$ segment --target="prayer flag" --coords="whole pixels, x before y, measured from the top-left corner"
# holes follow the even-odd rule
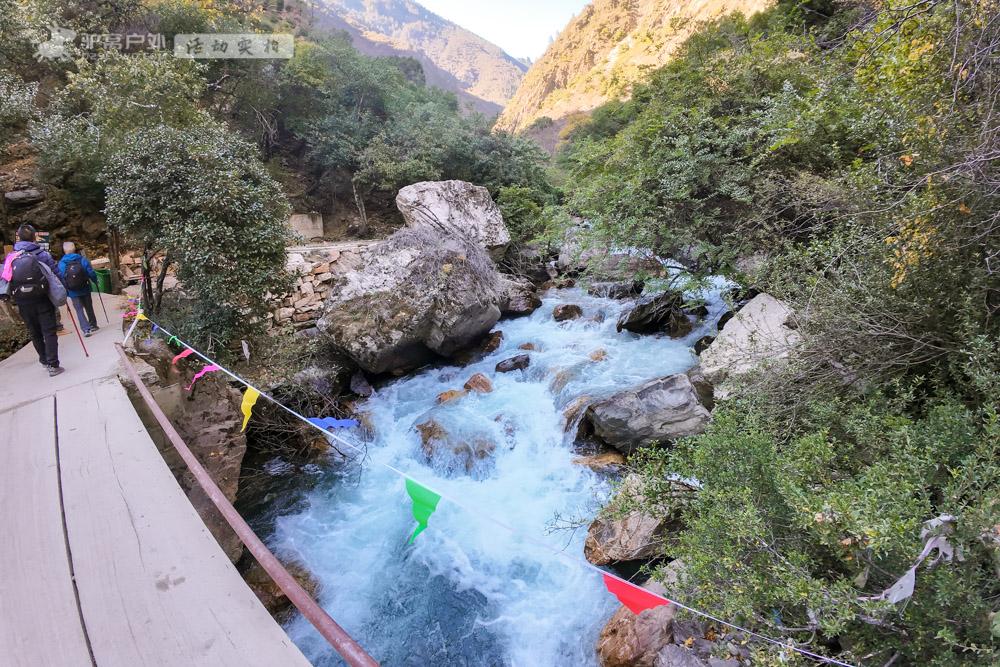
[[[191,391],[196,382],[202,377],[207,374],[213,372],[221,370],[220,367],[214,364],[209,364],[202,368],[193,378],[191,382],[186,389],[187,391]]]
[[[636,615],[646,610],[669,604],[669,601],[663,599],[638,586],[614,577],[604,573],[603,577],[606,588],[625,606]]]
[[[407,478],[405,483],[407,492],[412,501],[412,513],[418,524],[408,540],[408,544],[412,544],[418,535],[427,528],[428,520],[435,510],[441,498],[439,494],[433,492],[412,480]]]
[[[241,409],[244,416],[241,432],[246,430],[249,421],[251,417],[252,409],[260,396],[260,392],[249,386],[244,393]]]
[[[189,348],[184,350],[180,353],[175,356],[172,361],[172,365],[176,366],[177,362],[182,359],[187,357],[193,354],[195,352]]]

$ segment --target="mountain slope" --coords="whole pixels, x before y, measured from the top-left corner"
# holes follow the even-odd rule
[[[518,131],[527,127],[538,118],[547,117],[557,121],[577,112],[591,110],[609,99],[627,96],[632,84],[641,79],[646,72],[666,63],[676,50],[703,22],[737,11],[750,15],[773,5],[773,0],[594,0],[572,20],[525,76],[518,90],[505,108],[497,123],[499,129]]]
[[[523,63],[504,52],[501,48],[465,29],[431,12],[412,0],[321,0],[313,6],[316,11],[313,18],[320,28],[345,30],[352,36],[355,48],[367,55],[383,56],[392,55],[413,57],[422,64],[428,84],[457,93],[463,102],[471,102],[476,110],[491,115],[497,114],[515,92],[527,68]]]

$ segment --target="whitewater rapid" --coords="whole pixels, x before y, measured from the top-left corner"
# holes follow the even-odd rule
[[[706,292],[710,313],[687,338],[677,339],[615,332],[616,317],[633,302],[592,297],[577,289],[549,291],[541,307],[529,317],[499,322],[504,338],[500,349],[467,367],[439,366],[392,382],[361,406],[374,424],[375,440],[368,444],[368,461],[314,470],[302,503],[276,519],[269,544],[281,555],[302,561],[320,582],[319,601],[382,665],[596,666],[595,646],[601,628],[618,605],[597,576],[442,499],[425,532],[410,547],[405,543],[415,524],[402,478],[377,463],[388,464],[476,510],[517,528],[521,533],[581,560],[587,524],[609,492],[609,482],[574,462],[572,441],[564,432],[563,409],[577,395],[604,396],[650,379],[687,370],[698,361],[690,348],[699,337],[715,332],[715,323],[725,308],[716,289]],[[449,431],[498,443],[491,461],[474,475],[449,475],[425,461],[416,427],[433,408],[435,419]],[[285,629],[316,666],[338,665],[341,661],[303,618],[295,617]],[[441,408],[434,399],[445,390],[458,389],[477,371],[492,379],[494,392],[468,396]],[[530,368],[505,374],[493,372],[497,362],[525,352],[518,346],[533,343]],[[552,319],[553,307],[571,302],[584,308],[582,318],[560,324]],[[552,531],[552,527],[583,519],[583,528]],[[603,348],[605,360],[591,361],[591,354]]]

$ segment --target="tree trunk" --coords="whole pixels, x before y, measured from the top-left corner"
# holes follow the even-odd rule
[[[156,283],[156,289],[154,307],[154,313],[159,314],[161,307],[164,290],[164,284],[171,261],[170,255],[165,255],[162,264]]]
[[[367,238],[369,235],[369,228],[367,216],[363,201],[357,189],[354,179],[351,179],[352,189],[357,209],[361,217],[362,223],[358,230],[359,235],[363,238]]]
[[[121,247],[121,243],[120,236],[116,229],[109,227],[109,258],[111,274],[111,293],[116,294],[121,294],[121,269],[120,265]]]

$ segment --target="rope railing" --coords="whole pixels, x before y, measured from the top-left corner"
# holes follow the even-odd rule
[[[237,511],[188,447],[148,390],[121,344],[116,344],[116,349],[130,378],[147,406],[173,446],[192,473],[197,483],[253,556],[291,602],[351,667],[378,667],[378,663],[322,608],[284,567]]]

